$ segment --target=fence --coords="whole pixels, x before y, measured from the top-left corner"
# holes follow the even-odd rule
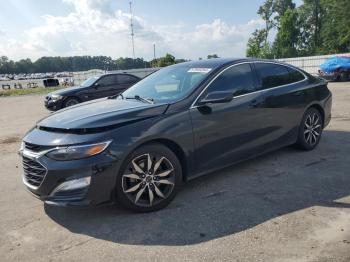
[[[319,56],[303,57],[296,58],[276,59],[278,61],[284,62],[300,68],[311,74],[317,75],[320,65],[324,63],[326,59],[336,56],[346,56],[350,57],[350,53],[345,54],[339,54]],[[146,68],[142,69],[120,70],[106,72],[106,71],[95,69],[87,71],[78,72],[74,72],[73,75],[74,84],[78,85],[87,79],[93,76],[100,75],[106,73],[129,73],[137,76],[142,78],[158,70],[160,68]],[[0,81],[2,89],[18,88],[19,85],[24,88],[34,87],[30,85],[38,86],[42,86],[42,79],[40,80],[22,80]]]
[[[77,85],[81,84],[82,82],[91,77],[105,73],[105,71],[97,69],[92,69],[94,70],[83,71],[77,72],[73,72],[73,76],[74,84]]]
[[[337,56],[346,56],[350,57],[350,52],[346,54],[327,55],[321,56],[302,57],[296,58],[276,59],[278,61],[287,63],[300,68],[309,73],[314,75],[318,74],[319,66],[324,63],[326,59],[331,58]]]
[[[158,70],[160,68],[146,68],[142,69],[138,69],[122,70],[109,71],[97,70],[92,70],[80,72],[75,72],[73,73],[74,83],[76,85],[78,85],[90,77],[103,74],[106,73],[127,73],[143,78],[148,75]]]

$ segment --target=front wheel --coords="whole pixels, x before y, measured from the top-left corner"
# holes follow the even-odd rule
[[[296,144],[298,147],[304,150],[313,150],[318,144],[321,138],[322,133],[323,129],[323,119],[321,113],[315,108],[311,108],[306,111],[306,112],[303,117],[302,121],[299,128],[298,140]]]
[[[123,206],[134,211],[141,212],[149,212],[161,209],[168,205],[173,199],[181,186],[182,180],[182,170],[180,162],[174,153],[164,145],[155,143],[142,146],[129,155],[125,161],[117,178],[117,183],[116,187],[117,199]]]
[[[75,105],[79,103],[79,100],[78,99],[73,97],[69,97],[64,103],[64,107],[69,107]]]

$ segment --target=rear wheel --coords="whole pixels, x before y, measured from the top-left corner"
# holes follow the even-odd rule
[[[160,144],[150,144],[141,147],[133,152],[125,161],[117,179],[116,192],[117,190],[117,200],[125,207],[134,211],[141,212],[149,212],[161,209],[168,205],[173,199],[181,186],[182,180],[182,171],[180,163],[175,154],[168,148]]]
[[[64,107],[69,107],[77,104],[81,102],[76,98],[72,97],[69,97],[64,103]]]
[[[304,150],[313,150],[318,144],[321,138],[322,133],[323,129],[323,119],[321,113],[315,108],[310,108],[305,113],[299,128],[298,140],[296,144],[300,148]]]
[[[340,75],[340,81],[344,82],[349,80],[349,73],[347,72],[342,72]]]

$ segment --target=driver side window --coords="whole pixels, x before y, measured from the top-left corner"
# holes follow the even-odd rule
[[[223,91],[232,92],[233,96],[237,96],[249,93],[255,91],[255,87],[254,82],[252,71],[250,64],[246,63],[247,64],[243,64],[231,67],[219,75],[210,85],[207,90],[207,93],[212,92],[219,91]]]
[[[105,76],[98,81],[98,83],[101,87],[108,86],[116,84],[117,78],[116,80],[116,76],[112,75],[108,75],[110,76]]]

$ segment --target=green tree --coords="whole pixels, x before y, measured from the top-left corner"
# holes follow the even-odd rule
[[[266,34],[265,29],[257,30],[259,29],[255,30],[251,37],[248,41],[246,53],[247,58],[248,57],[263,58],[273,58],[273,53],[271,47],[269,43],[265,43],[265,38]]]
[[[190,60],[182,59],[176,59],[175,62],[176,64],[186,62]]]
[[[275,14],[274,21],[275,19],[275,25],[278,29],[279,28],[280,20],[288,9],[295,9],[295,3],[292,1],[294,0],[274,0],[273,7],[273,11]]]
[[[270,31],[273,27],[274,25],[272,17],[274,12],[274,0],[266,0],[263,5],[259,7],[258,13],[264,21],[265,23],[265,30],[260,32],[264,32],[265,33],[264,38],[264,44],[266,45],[268,40],[268,36]]]
[[[275,57],[282,57],[301,56],[323,54],[350,52],[350,4],[349,0],[303,0],[303,4],[296,8],[293,0],[268,0],[260,7],[258,12],[265,21],[265,28],[256,30],[247,43],[247,56],[262,57],[271,56],[272,53]],[[269,31],[272,27],[276,27],[277,33],[272,48],[268,42]]]
[[[157,59],[152,60],[151,62],[151,66],[154,67],[163,67],[171,65],[176,63],[175,57],[172,55],[168,53],[165,56]]]
[[[0,58],[0,74],[13,73],[40,73],[51,72],[74,71],[84,71],[92,69],[113,70],[121,69],[122,70],[150,67],[150,63],[141,58],[131,59],[133,58],[119,58],[114,61],[111,57],[103,56],[85,56],[63,57],[42,57],[33,63],[30,59],[25,59],[15,62],[4,56]]]
[[[304,0],[304,2],[299,8],[300,22],[301,40],[303,44],[303,54],[310,55],[317,54],[320,49],[322,45],[322,40],[320,34],[322,26],[323,14],[323,8],[321,4],[321,0]]]
[[[273,45],[274,49],[274,53],[277,58],[285,58],[294,57],[298,55],[297,49],[299,37],[298,17],[298,13],[296,9],[287,9],[284,14],[280,18],[280,27],[277,34],[275,41]]]
[[[350,52],[350,4],[348,0],[322,0],[321,3],[323,10],[323,14],[322,25],[320,34],[322,40],[321,53],[341,53]]]
[[[208,59],[220,58],[219,57],[217,54],[211,54],[213,55],[208,55],[207,58]]]

